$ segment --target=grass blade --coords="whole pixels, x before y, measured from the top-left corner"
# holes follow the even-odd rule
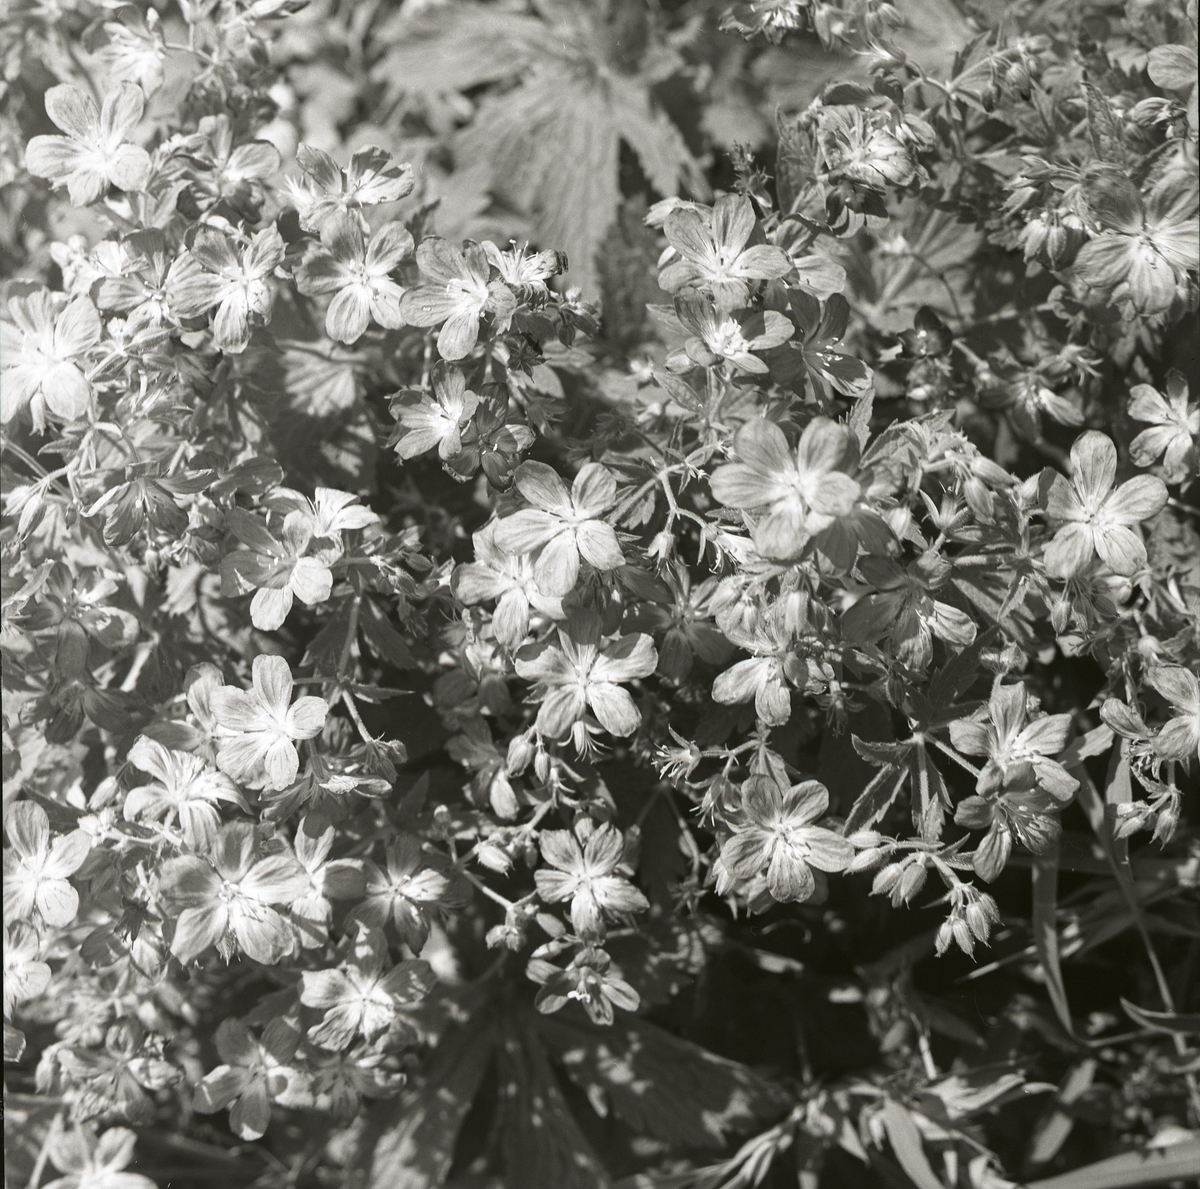
[[[1058,841],[1046,853],[1036,857],[1032,870],[1032,924],[1036,950],[1051,1001],[1059,1020],[1068,1034],[1073,1035],[1072,1018],[1061,969],[1057,923]]]
[[[1027,1183],[1025,1189],[1132,1189],[1177,1180],[1185,1180],[1193,1183],[1200,1174],[1200,1137],[1193,1137],[1165,1148],[1125,1153],[1061,1175]]]
[[[1080,1062],[1069,1070],[1061,1085],[1055,1103],[1036,1126],[1027,1159],[1030,1165],[1044,1164],[1054,1159],[1074,1128],[1075,1119],[1069,1108],[1085,1094],[1092,1084],[1097,1066],[1096,1059],[1089,1058]]]
[[[882,1114],[883,1121],[893,1153],[907,1176],[920,1189],[946,1189],[934,1172],[924,1152],[920,1133],[909,1112],[897,1102],[889,1098],[885,1103]]]

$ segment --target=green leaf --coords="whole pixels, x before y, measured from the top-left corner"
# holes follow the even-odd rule
[[[1073,1035],[1073,1022],[1061,969],[1057,923],[1058,843],[1057,838],[1046,852],[1035,857],[1032,869],[1032,925],[1035,947],[1051,1001],[1059,1020],[1068,1034]]]
[[[1063,1080],[1054,1103],[1036,1125],[1027,1160],[1032,1165],[1048,1163],[1057,1155],[1073,1129],[1075,1119],[1069,1108],[1083,1096],[1092,1084],[1097,1066],[1096,1059],[1086,1058],[1071,1068]]]
[[[885,1101],[882,1113],[882,1118],[894,1155],[908,1177],[920,1189],[946,1189],[930,1165],[923,1148],[920,1132],[907,1109],[891,1098]]]
[[[1200,1014],[1187,1014],[1152,1011],[1138,1007],[1122,997],[1121,1004],[1127,1015],[1141,1026],[1152,1031],[1185,1035],[1200,1035]]]
[[[375,1116],[366,1129],[360,1148],[369,1161],[368,1189],[394,1189],[402,1184],[406,1189],[434,1189],[442,1185],[453,1161],[458,1134],[493,1056],[495,1037],[485,1012],[480,1011],[468,1024],[441,1039],[421,1085]]]
[[[1126,1189],[1178,1180],[1194,1181],[1200,1166],[1200,1137],[1193,1136],[1182,1142],[1160,1149],[1126,1153],[1056,1176],[1028,1183],[1025,1189]]]
[[[690,1042],[678,1038],[645,1020],[632,1019],[604,1029],[582,1020],[559,1016],[538,1018],[537,1029],[568,1075],[587,1095],[597,1113],[605,1118],[610,1111],[634,1130],[682,1147],[720,1149],[730,1133],[747,1131],[754,1123],[772,1120],[787,1110],[788,1099],[783,1090],[742,1064],[718,1056]]]
[[[427,19],[398,23],[399,43],[391,48],[374,75],[398,97],[403,92],[436,96],[515,78],[517,86],[485,96],[472,121],[456,137],[452,148],[459,167],[453,183],[462,194],[489,194],[502,205],[529,218],[539,245],[566,251],[570,278],[591,299],[598,291],[596,252],[617,215],[620,200],[619,151],[622,140],[634,151],[651,186],[664,197],[676,194],[682,181],[698,197],[707,197],[707,184],[678,129],[656,105],[651,88],[674,71],[666,67],[632,74],[616,60],[612,34],[597,10],[581,5],[559,11],[545,6],[546,21],[496,12],[490,5],[448,4]]]

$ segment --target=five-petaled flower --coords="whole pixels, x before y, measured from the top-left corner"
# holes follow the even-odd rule
[[[581,1004],[594,1024],[610,1026],[614,1019],[614,1007],[627,1011],[636,1011],[640,1003],[638,992],[619,975],[610,971],[613,959],[603,950],[587,945],[577,953],[565,969],[556,967],[544,958],[534,956],[527,965],[526,972],[530,979],[542,986],[534,1000],[537,1011],[547,1014],[558,1011],[573,999]]]
[[[252,624],[261,631],[274,631],[283,625],[296,597],[309,607],[329,600],[332,587],[332,574],[324,556],[305,556],[314,537],[314,518],[301,510],[289,511],[284,520],[281,540],[272,535],[258,519],[242,508],[233,507],[227,515],[227,526],[246,548],[231,551],[221,561],[222,592],[230,598],[256,590],[250,606]]]
[[[241,1021],[227,1018],[217,1029],[215,1040],[218,1053],[223,1063],[206,1075],[197,1087],[194,1102],[196,1111],[208,1114],[230,1107],[229,1128],[244,1141],[260,1139],[270,1123],[270,1105],[272,1101],[295,1106],[304,1105],[308,1096],[308,1077],[288,1063],[294,1055],[297,1038],[288,1036],[284,1029],[267,1029],[262,1040],[255,1038]]]
[[[505,329],[516,307],[516,300],[512,292],[501,280],[491,280],[489,260],[481,244],[469,243],[464,250],[439,237],[429,237],[422,241],[416,253],[423,283],[405,293],[401,303],[403,318],[411,326],[428,327],[443,323],[437,339],[438,350],[443,359],[453,361],[466,357],[477,343],[480,317],[486,312],[492,312],[499,329]]]
[[[1146,675],[1146,680],[1172,707],[1174,715],[1163,727],[1153,742],[1154,750],[1165,759],[1188,762],[1193,757],[1200,757],[1200,681],[1194,673],[1181,666],[1161,666],[1151,669]]]
[[[306,1006],[325,1009],[323,1020],[308,1029],[308,1036],[314,1043],[335,1051],[345,1050],[357,1034],[372,1042],[395,1022],[398,1010],[420,1001],[437,981],[428,963],[414,960],[404,961],[386,971],[387,941],[378,930],[362,928],[353,943],[347,961],[339,968],[305,972],[301,977],[300,1001]]]
[[[227,958],[238,949],[256,961],[272,965],[293,948],[294,937],[289,923],[273,906],[287,904],[309,891],[309,877],[292,854],[284,852],[261,856],[253,824],[240,821],[223,825],[207,858],[184,854],[163,864],[159,887],[161,898],[171,914],[177,916],[170,950],[184,964],[190,963],[215,944]]]
[[[602,646],[599,617],[593,610],[575,612],[557,632],[558,645],[547,640],[524,648],[516,657],[516,671],[523,679],[536,682],[542,700],[536,721],[536,729],[548,739],[564,736],[590,707],[602,727],[613,735],[628,736],[635,731],[642,718],[630,694],[620,683],[651,675],[657,666],[657,653],[649,634],[626,635]]]
[[[753,374],[767,374],[769,365],[753,353],[778,347],[792,337],[795,329],[786,316],[776,310],[727,312],[715,307],[706,296],[686,290],[675,297],[675,312],[681,325],[689,335],[682,350],[668,357],[667,366],[673,372],[685,372],[696,366],[711,367],[724,361],[732,371],[738,370]]]
[[[414,186],[414,174],[411,165],[396,163],[385,149],[370,144],[356,150],[344,172],[324,150],[301,144],[295,158],[306,176],[301,182],[289,178],[285,184],[289,195],[297,209],[302,230],[322,234],[337,223],[352,220],[364,227],[361,207],[399,201],[410,193]]]
[[[18,920],[29,920],[35,910],[46,924],[55,927],[65,927],[74,920],[79,906],[79,894],[67,879],[83,865],[91,847],[91,839],[83,830],[77,829],[51,840],[49,820],[45,810],[35,801],[19,801],[11,807],[4,822],[11,846],[3,851],[3,918],[6,923]]]
[[[308,949],[320,947],[327,941],[332,914],[332,900],[360,900],[364,893],[365,881],[361,860],[351,858],[329,859],[337,832],[329,819],[318,813],[309,813],[301,820],[295,832],[294,849],[297,859],[307,874],[310,882],[308,892],[290,902],[290,914],[297,931],[301,947]]]
[[[445,461],[456,457],[462,450],[462,433],[470,423],[479,403],[478,395],[467,390],[465,377],[459,369],[438,366],[433,375],[434,400],[424,393],[403,394],[392,406],[400,428],[395,450],[402,459],[411,459],[436,447],[440,458]]]
[[[0,323],[0,421],[6,424],[28,405],[35,432],[44,432],[48,415],[69,423],[82,415],[89,406],[92,390],[84,364],[85,355],[101,340],[102,326],[96,307],[85,297],[76,298],[63,307],[58,306],[49,291],[42,289],[24,297],[14,296],[7,303],[10,319]]]
[[[543,594],[535,581],[533,560],[525,553],[513,554],[500,549],[494,539],[496,526],[495,521],[473,535],[475,561],[457,566],[452,581],[453,592],[468,607],[487,601],[497,600],[492,617],[492,626],[496,639],[510,649],[518,648],[528,634],[531,614],[535,612],[553,619],[561,619],[564,615],[561,598]]]
[[[623,836],[610,822],[597,827],[590,819],[584,819],[574,830],[545,830],[540,837],[541,852],[550,868],[540,868],[534,873],[538,894],[548,903],[570,900],[571,921],[577,935],[585,939],[598,939],[604,935],[604,914],[621,915],[644,911],[650,906],[643,894],[627,880],[629,869],[623,865]]]
[[[220,802],[234,803],[248,812],[248,806],[232,781],[223,773],[211,767],[203,757],[192,753],[169,749],[150,737],[141,735],[130,749],[128,759],[137,768],[153,777],[150,783],[132,788],[125,798],[124,813],[125,820],[149,819],[170,824],[178,817],[184,842],[192,850],[207,851],[214,841],[221,821],[218,806]]]
[[[46,92],[44,101],[47,114],[66,136],[43,135],[31,138],[26,151],[26,167],[33,175],[50,180],[55,186],[66,184],[72,205],[86,206],[102,198],[111,184],[129,193],[144,190],[151,176],[151,161],[144,148],[124,142],[127,133],[141,121],[145,99],[140,87],[125,81],[108,93],[100,110],[88,94],[72,84],[55,85]]]
[[[334,295],[326,311],[325,328],[332,339],[349,344],[356,342],[366,330],[371,320],[388,329],[397,329],[405,325],[400,305],[404,290],[390,275],[413,249],[413,238],[402,223],[388,223],[374,232],[367,242],[358,223],[339,218],[328,226],[319,245],[314,246],[296,272],[296,283],[300,292],[307,295]]]
[[[598,570],[611,570],[623,564],[624,558],[614,529],[601,518],[617,499],[617,483],[611,472],[600,463],[589,463],[580,469],[569,491],[557,473],[545,463],[527,461],[517,468],[514,481],[519,491],[533,507],[504,518],[497,524],[493,538],[498,549],[518,555],[541,549],[533,568],[535,582],[544,595],[563,597],[576,586],[581,558]]]
[[[718,199],[711,213],[683,207],[672,211],[664,225],[665,236],[679,258],[666,266],[659,274],[659,286],[673,293],[686,288],[702,288],[711,293],[718,307],[724,312],[747,306],[752,281],[779,279],[791,272],[793,265],[787,253],[775,245],[749,243],[757,225],[750,199],[740,195],[727,195]]]
[[[228,353],[242,353],[249,343],[252,321],[269,322],[273,304],[273,294],[268,279],[284,258],[285,246],[276,228],[272,225],[254,235],[240,254],[228,236],[208,226],[200,226],[189,251],[177,259],[167,279],[167,291],[171,311],[176,317],[189,318],[205,315],[214,306],[218,306],[213,325],[213,338],[217,347]]]
[[[89,1129],[78,1126],[50,1134],[45,1147],[49,1158],[65,1175],[47,1183],[44,1189],[155,1189],[155,1183],[143,1174],[124,1171],[133,1158],[137,1133],[125,1127],[111,1127],[98,1137]]]
[[[3,965],[3,1014],[6,1021],[10,1019],[15,1006],[37,997],[43,993],[50,984],[51,970],[48,964],[40,960],[41,940],[37,930],[25,922],[17,921],[4,926]]]
[[[1161,479],[1141,474],[1116,487],[1117,451],[1110,438],[1097,431],[1086,431],[1071,447],[1072,479],[1056,474],[1047,497],[1047,514],[1059,526],[1043,557],[1048,574],[1065,579],[1081,573],[1096,554],[1117,574],[1132,575],[1147,563],[1146,547],[1135,526],[1159,513],[1169,496]]]
[[[846,427],[820,416],[807,425],[793,454],[781,429],[774,422],[758,419],[747,422],[737,433],[733,446],[739,461],[719,467],[711,478],[713,497],[730,508],[767,510],[752,530],[755,546],[764,557],[786,559],[797,557],[809,539],[852,513],[862,489],[846,471],[852,451],[852,436]]]
[[[1128,413],[1132,419],[1150,424],[1150,428],[1141,431],[1130,444],[1130,456],[1137,466],[1150,467],[1161,458],[1163,479],[1168,483],[1180,483],[1197,473],[1197,439],[1200,434],[1200,404],[1188,400],[1188,382],[1177,370],[1168,372],[1166,395],[1147,384],[1138,384],[1131,389]]]
[[[450,890],[451,882],[447,875],[427,861],[420,842],[414,835],[405,833],[398,836],[387,844],[385,870],[369,859],[364,862],[366,898],[353,911],[354,916],[367,925],[382,928],[389,920],[393,921],[402,938],[418,954],[427,940],[430,926],[427,914],[428,908],[435,906]]]
[[[950,724],[951,741],[957,749],[967,755],[989,757],[978,777],[976,791],[985,796],[1004,790],[1026,790],[1036,786],[1060,801],[1068,801],[1078,787],[1078,781],[1051,757],[1065,750],[1072,717],[1068,714],[1044,715],[1030,720],[1026,687],[1022,682],[1010,685],[997,684],[988,705],[977,717],[957,720]]]
[[[751,776],[742,788],[742,802],[733,834],[722,844],[720,858],[727,880],[746,881],[765,874],[767,887],[774,899],[781,902],[810,900],[817,888],[813,869],[825,872],[844,871],[854,856],[854,846],[848,839],[830,829],[813,824],[827,812],[829,801],[828,789],[812,779],[785,790],[769,775]]]
[[[976,873],[987,882],[993,882],[1006,866],[1015,838],[1034,854],[1043,854],[1061,834],[1061,825],[1054,812],[1062,806],[1051,793],[1041,788],[1027,788],[965,798],[957,807],[954,820],[958,825],[971,830],[987,830],[972,856],[972,864]]]
[[[323,728],[328,711],[328,704],[320,697],[306,696],[291,704],[293,681],[290,666],[282,656],[260,656],[254,658],[252,666],[252,687],[249,691],[226,685],[211,692],[210,703],[215,720],[230,735],[220,741],[216,764],[237,782],[256,788],[284,789],[294,781],[300,768],[295,742],[317,736]]]
[[[1082,246],[1074,262],[1074,272],[1091,287],[1110,291],[1117,300],[1127,299],[1137,313],[1144,315],[1164,314],[1187,289],[1188,274],[1200,267],[1200,227],[1197,220],[1197,183],[1194,170],[1185,167],[1168,172],[1144,201],[1132,183],[1105,186],[1103,192],[1106,197],[1099,212],[1102,232]]]

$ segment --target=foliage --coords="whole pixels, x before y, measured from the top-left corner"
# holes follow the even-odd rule
[[[642,5],[634,0],[366,5],[227,0],[13,6],[4,19],[3,610],[6,1185],[140,1189],[150,1185],[651,1187],[1133,1185],[1187,1177],[1200,1144],[1196,777],[1200,756],[1200,412],[1195,401],[1198,218],[1195,0],[977,5],[808,0]]]

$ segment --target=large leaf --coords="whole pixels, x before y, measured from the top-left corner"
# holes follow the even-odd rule
[[[478,211],[488,197],[528,218],[540,246],[566,251],[569,263],[568,279],[592,299],[597,293],[596,252],[617,214],[619,202],[619,151],[622,140],[635,152],[650,184],[663,196],[675,195],[682,181],[698,196],[705,196],[706,184],[678,129],[655,104],[651,87],[670,71],[631,73],[621,67],[608,30],[592,5],[543,6],[549,20],[499,13],[478,4],[449,4],[417,22],[403,23],[397,31],[401,39],[378,66],[375,77],[397,92],[440,95],[503,80],[518,79],[516,86],[486,95],[469,124],[453,140],[457,172],[451,180],[452,205],[462,212]]]
[[[480,1011],[468,1024],[441,1039],[421,1086],[387,1107],[369,1123],[361,1146],[369,1160],[368,1189],[435,1189],[443,1183],[452,1163],[458,1134],[494,1053],[494,1034],[486,1012]]]
[[[628,1019],[609,1029],[561,1016],[539,1018],[537,1029],[572,1081],[585,1091],[595,1110],[604,1117],[611,1111],[634,1130],[685,1148],[721,1148],[731,1132],[745,1131],[755,1123],[772,1120],[787,1109],[787,1099],[781,1090],[746,1066],[715,1055],[644,1020]]]

